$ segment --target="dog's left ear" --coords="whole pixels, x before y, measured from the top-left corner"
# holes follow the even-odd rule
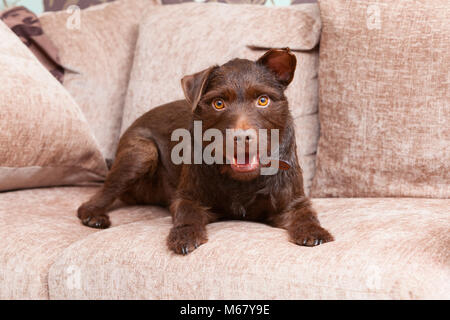
[[[295,55],[291,52],[289,48],[285,48],[283,49],[272,49],[267,52],[261,57],[257,61],[257,63],[263,65],[273,72],[281,83],[286,86],[293,80],[294,75],[296,67],[297,60]]]
[[[214,66],[199,72],[192,75],[187,75],[181,79],[181,83],[184,93],[185,97],[187,101],[192,107],[192,111],[195,110],[199,102],[207,81],[209,75],[214,68]]]

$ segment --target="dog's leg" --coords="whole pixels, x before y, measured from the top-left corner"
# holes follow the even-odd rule
[[[100,191],[78,209],[78,216],[84,225],[95,228],[108,228],[110,225],[110,221],[106,211],[109,206],[119,197],[125,192],[140,178],[145,175],[151,176],[156,171],[158,160],[158,150],[153,140],[140,137],[133,137],[132,139],[128,139],[129,143],[125,142],[120,146],[115,160],[103,186]]]
[[[308,198],[304,197],[300,197],[292,202],[286,211],[280,216],[270,222],[271,225],[283,228],[287,230],[292,241],[298,245],[307,246],[315,246],[327,242],[334,241],[333,236],[328,231],[321,227],[316,213],[312,207]]]
[[[167,239],[168,247],[176,253],[185,255],[194,250],[199,246],[207,241],[206,226],[208,223],[213,221],[211,213],[204,207],[195,201],[184,199],[176,199],[171,205],[170,209],[173,219],[173,226]]]

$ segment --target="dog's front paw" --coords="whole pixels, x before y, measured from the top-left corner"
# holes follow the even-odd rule
[[[313,223],[305,224],[293,230],[291,230],[290,234],[292,239],[296,244],[304,246],[316,246],[324,243],[333,241],[334,239],[332,235],[328,231],[317,224]]]
[[[186,255],[191,252],[198,248],[199,246],[207,241],[206,231],[205,231],[204,227],[188,225],[187,226],[175,227],[172,228],[168,237],[167,242],[169,248],[176,253]]]
[[[78,217],[84,225],[88,226],[93,228],[104,229],[108,228],[111,224],[109,218],[103,211],[91,206],[87,202],[78,209]]]

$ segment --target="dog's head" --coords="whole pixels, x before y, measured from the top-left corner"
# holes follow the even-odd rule
[[[288,49],[272,49],[255,61],[243,59],[234,59],[221,66],[215,66],[192,75],[186,76],[181,80],[186,99],[191,106],[195,121],[201,120],[203,132],[213,128],[220,131],[225,139],[220,157],[224,159],[224,163],[220,168],[220,173],[229,175],[232,179],[245,181],[255,179],[260,173],[261,168],[260,155],[260,129],[267,129],[267,150],[271,151],[271,129],[277,129],[281,138],[287,122],[290,117],[288,102],[284,94],[285,90],[293,78],[296,66],[296,56]],[[231,145],[235,148],[233,152],[227,152],[226,148]],[[252,143],[256,143],[256,150],[252,147]],[[228,134],[233,131],[233,135]]]

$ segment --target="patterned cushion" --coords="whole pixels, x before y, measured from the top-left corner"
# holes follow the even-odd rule
[[[21,6],[4,11],[0,14],[0,18],[21,40],[33,53],[37,58],[46,68],[51,74],[61,82],[63,82],[64,72],[65,71],[60,61],[58,54],[58,50],[51,41],[44,33],[38,17],[32,12],[25,7]]]
[[[44,0],[44,7],[45,11],[56,11],[68,9],[67,8],[72,5],[76,5],[83,9],[95,5],[106,2],[116,1],[114,0],[51,0]],[[283,6],[291,4],[314,3],[318,0],[221,0],[215,1],[207,0],[195,1],[198,2],[220,2],[232,4],[257,4],[274,5],[278,5]],[[194,2],[194,0],[160,0],[162,4],[176,4],[186,2]]]
[[[88,7],[100,4],[107,2],[111,2],[116,0],[43,0],[44,8],[45,11],[56,11],[65,10],[69,7],[73,5],[75,5],[82,9],[88,8]]]
[[[233,4],[254,4],[270,6],[284,6],[292,4],[315,3],[318,1],[316,0],[202,0],[198,1],[194,0],[161,0],[161,4],[176,4],[188,2],[204,2],[206,3],[211,2],[215,2]]]

